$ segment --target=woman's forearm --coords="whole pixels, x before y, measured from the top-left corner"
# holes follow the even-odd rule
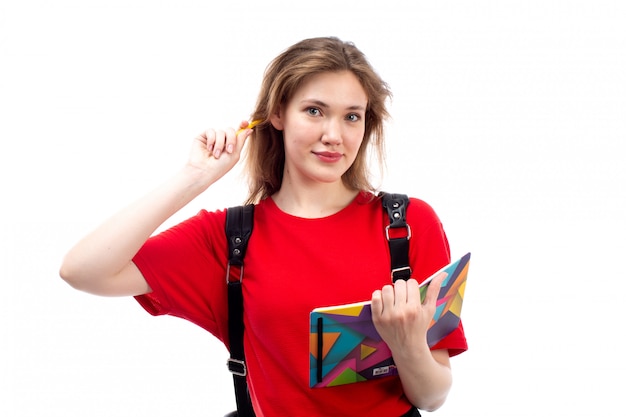
[[[422,349],[416,350],[405,349],[401,351],[392,353],[396,364],[405,394],[411,403],[420,409],[427,411],[433,411],[442,406],[452,385],[452,375],[449,362],[448,350],[437,350],[432,352],[428,349]]]
[[[116,291],[107,291],[106,280],[114,281],[115,277],[128,267],[134,256],[145,242],[161,224],[205,190],[210,184],[202,173],[192,167],[186,167],[162,185],[111,217],[77,243],[67,254],[63,261],[60,272],[61,277],[74,287],[89,292],[108,294]]]

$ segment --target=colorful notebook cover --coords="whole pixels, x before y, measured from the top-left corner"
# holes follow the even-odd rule
[[[313,309],[310,315],[310,387],[315,388],[328,387],[364,381],[385,376],[398,375],[389,349],[377,332],[371,318],[371,303],[368,301],[359,303]],[[442,270],[448,273],[442,285],[438,298],[436,312],[427,334],[428,345],[432,347],[455,329],[459,323],[469,265],[470,252],[456,261],[449,264],[433,275],[421,285],[420,290],[423,301],[429,281]]]

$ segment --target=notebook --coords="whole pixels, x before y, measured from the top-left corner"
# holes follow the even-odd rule
[[[376,378],[398,375],[389,349],[376,330],[371,318],[371,301],[328,307],[316,308],[310,314],[310,388],[321,388],[366,381]],[[435,314],[427,334],[428,345],[432,347],[458,327],[471,253],[467,254],[439,270],[420,285],[420,292],[423,301],[429,283],[440,271],[448,273],[440,289]]]

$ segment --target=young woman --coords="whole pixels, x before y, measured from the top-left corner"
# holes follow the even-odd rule
[[[245,333],[244,340],[251,397],[257,416],[388,416],[419,415],[416,409],[435,410],[443,404],[452,383],[449,357],[467,349],[462,326],[431,349],[425,335],[433,314],[442,276],[432,282],[422,305],[417,284],[450,261],[448,242],[438,217],[426,203],[412,197],[406,216],[412,230],[410,257],[414,278],[391,285],[389,254],[383,231],[386,216],[368,178],[367,153],[370,148],[381,154],[389,89],[354,45],[335,38],[315,38],[298,42],[276,58],[267,69],[252,119],[263,121],[252,130],[242,121],[240,129],[208,130],[194,139],[189,160],[168,182],[118,213],[80,241],[66,256],[59,274],[76,289],[103,295],[132,296],[152,315],[168,314],[192,321],[228,344],[227,324],[225,211],[201,212],[169,230],[151,236],[163,222],[226,174],[239,160],[245,143],[249,141],[246,161],[250,183],[249,202],[255,203],[254,231],[249,243],[243,284]],[[377,329],[390,348],[400,376],[322,389],[309,389],[309,314],[312,308],[370,300]]]

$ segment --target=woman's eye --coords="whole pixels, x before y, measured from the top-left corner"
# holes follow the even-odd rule
[[[318,116],[320,114],[320,110],[318,108],[310,107],[312,108],[308,108],[307,111],[308,114],[314,116]]]
[[[351,114],[347,116],[347,120],[354,122],[358,121],[360,120],[360,116],[357,114]]]

